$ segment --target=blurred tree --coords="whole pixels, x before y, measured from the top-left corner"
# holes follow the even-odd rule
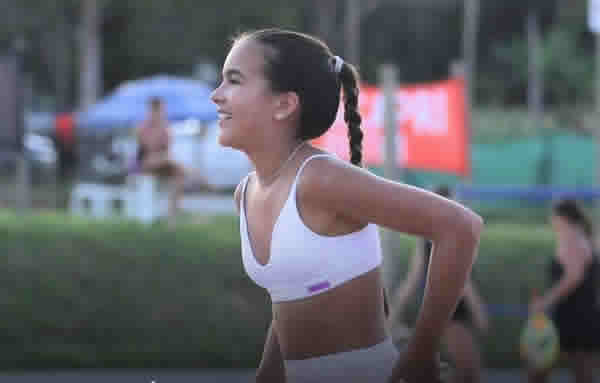
[[[345,59],[357,66],[360,67],[360,52],[361,30],[361,22],[363,11],[362,5],[366,2],[359,0],[346,0],[345,3],[344,26],[343,31],[345,39],[344,52]],[[377,3],[374,0],[373,3]]]
[[[57,3],[38,0],[22,0],[18,2],[11,0],[0,0],[0,28],[0,49],[8,47],[15,36],[24,36],[26,40],[26,47],[24,65],[26,71],[31,73],[34,87],[38,93],[52,93],[56,95],[55,100],[56,108],[60,110],[67,110],[72,102],[73,94],[73,60],[75,27],[77,23],[77,16],[74,11],[77,5],[77,0],[65,0]]]
[[[526,28],[526,19],[530,9],[535,8],[541,33],[550,28],[555,21],[557,0],[506,0],[501,2],[485,0],[481,2],[481,15],[480,32],[477,44],[479,68],[477,75],[477,83],[475,91],[479,103],[488,104],[502,104],[506,102],[514,104],[526,104],[527,82],[521,82],[515,85],[513,75],[506,72],[505,64],[498,61],[497,47],[506,45],[514,41],[519,41],[525,49],[523,59],[524,70],[527,71]]]
[[[467,107],[470,115],[475,97],[473,93],[475,88],[477,55],[477,37],[479,33],[480,15],[480,0],[463,0],[463,22],[461,44],[462,42],[461,57],[464,67],[464,76],[466,83],[466,91]]]
[[[74,104],[75,89],[79,88],[82,93],[92,85],[83,85],[96,81],[95,91],[88,91],[101,95],[103,89],[109,90],[126,80],[159,72],[191,74],[199,57],[205,61],[209,57],[216,64],[222,61],[228,48],[225,43],[229,37],[244,30],[268,26],[284,26],[301,30],[301,7],[291,0],[260,0],[250,3],[240,3],[235,0],[222,0],[218,4],[208,1],[177,0],[169,2],[158,0],[131,0],[126,2],[114,0],[95,0],[89,4],[99,1],[97,9],[103,11],[96,14],[96,24],[99,29],[80,29],[80,19],[85,8],[80,0],[63,0],[59,2],[50,2],[43,0],[0,0],[0,49],[7,49],[15,35],[24,35],[28,43],[26,69],[34,74],[34,83],[38,93],[48,93],[56,95],[57,110],[65,110]],[[98,66],[100,73],[93,69],[85,71],[83,66],[101,62]],[[97,58],[88,62],[90,49]],[[84,72],[81,79],[74,74]],[[98,34],[90,33],[99,30]]]
[[[570,105],[590,102],[593,82],[593,58],[583,52],[577,43],[577,34],[573,29],[556,26],[549,31],[541,42],[541,65],[544,69],[543,81],[545,85],[544,96],[548,104],[556,104]],[[526,89],[528,77],[528,54],[527,43],[520,39],[515,39],[507,43],[498,45],[493,52],[500,65],[501,70],[498,74],[498,78],[504,80],[506,90],[504,102],[509,103],[522,103],[524,94],[519,90]]]
[[[314,20],[311,25],[307,25],[307,29],[315,35],[323,40],[330,46],[332,50],[337,51],[339,46],[339,36],[336,32],[339,28],[340,23],[338,15],[339,15],[340,2],[337,0],[322,1],[324,0],[314,0],[306,2],[309,14],[316,16],[309,19]]]
[[[447,6],[442,6],[429,8],[415,5],[413,1],[409,0],[409,5],[397,2],[383,4],[372,11],[363,21],[363,31],[361,49],[363,75],[368,82],[374,82],[376,78],[376,70],[379,63],[384,62],[394,63],[399,68],[400,80],[404,83],[410,83],[436,80],[447,77],[449,62],[460,56],[461,18],[462,11],[455,2],[448,2]]]
[[[347,6],[350,0],[305,1],[281,0],[258,0],[253,2],[193,0],[132,0],[126,1],[104,0],[106,4],[100,22],[102,42],[98,50],[102,57],[101,89],[109,91],[125,80],[162,72],[191,75],[199,62],[220,66],[228,49],[226,40],[240,31],[269,26],[280,26],[314,33],[323,38],[336,52],[350,61],[355,54],[365,81],[376,82],[376,68],[384,61],[396,63],[403,83],[437,80],[447,76],[449,63],[462,56],[461,39],[463,28],[463,0],[378,0],[359,2],[360,18],[350,17],[351,24],[345,23],[345,18],[352,15]],[[549,103],[556,104],[559,99],[573,100],[572,96],[576,91],[578,100],[585,100],[587,90],[577,92],[593,82],[584,79],[590,65],[584,63],[593,50],[593,37],[585,29],[586,0],[575,0],[559,3],[555,0],[481,0],[479,31],[476,50],[478,82],[476,94],[479,102],[492,102],[522,104],[526,102],[526,83],[522,76],[526,74],[525,21],[528,7],[539,6],[541,31],[546,37],[543,44],[544,62],[548,61],[545,79],[558,74],[556,81],[548,82],[545,93]],[[81,1],[71,0],[52,2],[41,0],[0,0],[0,48],[6,47],[14,35],[23,34],[29,42],[25,65],[32,74],[38,92],[54,94],[61,110],[73,104],[79,81],[80,60],[76,60]],[[573,61],[569,57],[574,51],[577,55]],[[348,30],[353,32],[357,38],[349,37]],[[560,52],[564,44],[571,46]]]
[[[561,1],[557,2],[557,7],[556,12],[557,18],[557,22],[567,28],[572,27],[576,27],[578,24],[581,25],[581,21],[587,17],[587,12],[589,0],[572,0],[568,1]]]
[[[104,68],[105,86],[110,90],[125,80],[162,72],[176,73],[189,75],[193,72],[199,58],[204,62],[211,60],[217,65],[221,64],[229,48],[227,42],[229,38],[245,30],[264,27],[277,26],[300,29],[303,8],[291,0],[259,0],[252,2],[240,2],[236,0],[221,0],[216,4],[210,1],[182,0],[167,2],[160,0],[133,0],[122,2],[112,0],[106,11],[114,16],[104,24],[104,49],[106,61]]]
[[[105,4],[105,0],[81,0],[79,5],[80,9],[80,14],[78,35],[80,66],[79,71],[80,75],[79,107],[83,109],[95,103],[102,93],[102,48],[101,50],[102,41],[101,26],[103,18],[103,11]]]
[[[372,0],[367,2],[356,0],[346,0],[344,3],[344,17],[343,26],[344,54],[347,60],[360,67],[361,51],[361,39],[363,32],[363,21],[367,19],[371,13],[381,7],[399,5],[412,9],[434,9],[451,5],[456,5],[458,0],[404,0],[400,2],[389,0]],[[426,15],[419,24],[425,33],[418,34],[422,37],[428,38],[432,35],[425,30],[429,27],[430,20]],[[371,68],[374,72],[377,68]]]

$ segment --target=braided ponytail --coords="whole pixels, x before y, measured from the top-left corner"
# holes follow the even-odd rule
[[[348,127],[348,134],[350,150],[350,159],[351,163],[358,166],[362,166],[362,147],[363,133],[360,126],[362,121],[361,117],[358,111],[358,106],[359,86],[358,88],[359,78],[358,73],[352,65],[344,62],[339,75],[339,79],[343,89],[344,111],[344,119]]]

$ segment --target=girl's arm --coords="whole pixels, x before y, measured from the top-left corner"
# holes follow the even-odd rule
[[[405,352],[394,370],[394,381],[402,378],[410,382],[431,381],[437,373],[437,356],[442,336],[459,299],[463,295],[465,285],[475,259],[483,224],[480,217],[460,204],[425,190],[388,180],[374,175],[366,170],[334,158],[321,158],[308,164],[298,184],[298,196],[305,204],[320,208],[353,222],[374,223],[396,231],[431,239],[434,243],[425,290],[425,295],[412,337]]]
[[[424,261],[425,257],[424,250],[424,240],[418,240],[415,248],[415,252],[411,259],[409,270],[405,279],[395,291],[390,300],[390,314],[389,319],[390,327],[397,323],[401,316],[408,300],[414,293],[420,281],[422,280],[424,272]]]
[[[474,285],[473,281],[469,280],[466,285],[464,297],[469,309],[473,316],[474,324],[479,330],[484,332],[488,330],[489,326],[489,319],[486,307],[482,299]]]
[[[256,374],[256,383],[285,383],[285,372],[283,358],[281,354],[280,348],[275,327],[275,321],[273,320],[269,328],[261,361]]]

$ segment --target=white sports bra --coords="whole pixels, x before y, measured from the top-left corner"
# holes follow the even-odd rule
[[[299,215],[296,202],[296,190],[299,177],[305,165],[314,158],[328,156],[325,154],[312,155],[304,161],[298,170],[287,199],[274,226],[272,236],[268,263],[263,265],[258,262],[254,255],[247,226],[245,197],[249,174],[243,181],[240,202],[240,228],[243,264],[246,272],[253,281],[268,291],[273,303],[299,299],[322,293],[372,270],[380,265],[382,260],[379,233],[376,225],[369,224],[360,230],[351,233],[335,236],[325,236],[315,233],[306,226]]]

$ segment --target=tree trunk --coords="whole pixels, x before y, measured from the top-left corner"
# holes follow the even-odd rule
[[[588,7],[589,0],[572,0],[568,1],[560,1],[556,2],[556,10],[557,20],[559,24],[568,25],[568,24],[577,23],[586,16]]]
[[[473,106],[475,101],[475,91],[477,48],[477,35],[479,31],[480,5],[479,0],[464,0],[463,19],[462,54],[461,70],[465,83],[465,100],[468,125],[468,139],[471,143],[473,130],[472,121]],[[469,172],[469,175],[464,178],[465,183],[472,183],[472,172]]]
[[[355,66],[360,66],[360,36],[361,14],[361,0],[346,0],[345,18],[344,25],[345,38],[344,59]]]
[[[532,127],[542,134],[543,140],[543,146],[537,174],[537,183],[541,185],[546,185],[551,184],[552,172],[552,154],[550,137],[543,128],[543,79],[542,56],[541,36],[538,11],[534,9],[530,9],[527,16],[526,27],[529,60],[528,61],[529,70],[528,93],[527,101],[530,121]]]
[[[97,0],[81,0],[81,32],[79,41],[80,45],[80,51],[81,69],[79,103],[81,110],[96,102],[102,91],[101,86],[101,46],[100,25],[101,17],[100,5]]]
[[[58,18],[56,29],[54,36],[54,44],[55,48],[54,53],[54,81],[56,96],[56,104],[58,112],[64,112],[68,110],[70,105],[70,100],[72,80],[72,61],[71,63],[72,54],[70,40],[69,26],[64,13],[64,8],[57,11],[62,12]]]
[[[536,128],[540,128],[540,123],[543,111],[543,91],[542,74],[543,70],[541,61],[542,57],[541,40],[538,14],[536,10],[530,10],[527,17],[527,32],[529,77],[528,88],[528,104],[530,117]]]
[[[474,98],[476,66],[477,50],[477,36],[479,28],[479,11],[480,7],[479,0],[464,0],[464,14],[463,27],[462,50],[465,69],[466,90],[467,102],[472,107]]]
[[[315,35],[323,40],[333,49],[336,45],[337,39],[335,33],[337,29],[336,17],[337,9],[337,0],[327,0],[325,1],[315,1],[314,8],[313,8],[316,13]]]

